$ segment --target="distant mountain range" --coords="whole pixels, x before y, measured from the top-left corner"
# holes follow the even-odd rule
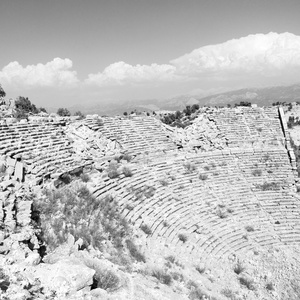
[[[202,106],[206,105],[211,106],[225,106],[229,104],[233,105],[242,101],[246,101],[257,104],[260,106],[268,106],[275,102],[289,102],[300,101],[300,83],[288,86],[279,86],[263,88],[248,88],[221,93],[205,97],[184,95],[169,99],[156,99],[121,101],[103,101],[99,104],[87,107],[81,106],[77,106],[69,107],[70,111],[73,112],[79,110],[86,114],[112,115],[123,114],[125,111],[129,113],[135,110],[153,112],[151,111],[166,110],[175,111],[184,109],[186,105],[198,104]]]

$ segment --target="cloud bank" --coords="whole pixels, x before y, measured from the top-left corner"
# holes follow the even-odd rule
[[[268,34],[262,34],[250,35],[246,37],[238,39],[234,39],[221,44],[213,45],[202,47],[171,61],[171,64],[175,66],[177,74],[190,77],[199,76],[203,74],[215,74],[231,72],[255,72],[266,76],[270,75],[270,71],[276,71],[291,67],[300,67],[300,37],[290,33],[277,34],[272,32]]]
[[[28,87],[44,87],[63,86],[63,87],[72,85],[78,82],[76,71],[71,70],[73,64],[71,60],[69,59],[54,58],[52,61],[45,64],[29,65],[25,67],[21,65],[16,61],[10,63],[6,66],[0,71],[0,82],[6,84],[18,86],[18,85]]]
[[[48,87],[71,87],[78,86],[87,89],[101,90],[102,87],[106,87],[106,92],[110,89],[111,93],[117,93],[113,87],[126,88],[131,91],[144,88],[159,87],[168,91],[173,83],[174,92],[182,92],[187,93],[200,88],[204,90],[211,88],[220,87],[220,81],[223,88],[232,87],[239,81],[245,88],[248,82],[254,85],[258,83],[274,84],[284,78],[289,84],[300,80],[300,37],[290,33],[284,33],[280,34],[271,32],[267,34],[256,34],[238,39],[234,39],[220,44],[205,46],[194,50],[165,64],[138,65],[131,65],[125,62],[121,61],[110,64],[102,71],[95,73],[88,74],[85,80],[79,81],[76,71],[72,70],[73,62],[69,59],[56,58],[46,64],[29,65],[24,67],[17,62],[11,62],[0,71],[0,81],[3,85],[18,86],[31,88]]]
[[[192,52],[172,60],[167,64],[138,65],[134,66],[121,62],[114,63],[105,68],[104,71],[94,74],[89,74],[86,83],[102,86],[109,85],[123,85],[132,83],[147,83],[153,81],[159,82],[174,81],[185,81],[208,77],[212,78],[225,79],[231,76],[246,76],[250,73],[268,77],[277,75],[286,70],[300,67],[300,37],[290,33],[277,34],[272,32],[268,34],[259,34],[251,35],[238,39],[234,39],[221,44],[205,46],[194,50]]]
[[[162,82],[176,80],[175,72],[176,70],[174,66],[169,65],[165,64],[161,65],[156,64],[146,65],[139,65],[133,66],[124,62],[120,61],[110,65],[103,70],[105,71],[94,74],[89,74],[85,82],[89,84],[95,84],[100,86],[107,85],[117,85],[134,84],[143,83],[151,81]]]

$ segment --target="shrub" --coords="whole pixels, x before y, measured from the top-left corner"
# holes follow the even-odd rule
[[[273,190],[278,190],[280,189],[280,185],[279,187],[278,183],[274,182],[264,182],[263,184],[259,185],[259,184],[255,186],[258,188],[262,190],[262,191]]]
[[[126,178],[127,177],[131,177],[133,174],[131,170],[127,167],[123,167],[123,170],[122,171]]]
[[[207,180],[208,176],[209,175],[203,174],[199,174],[199,179],[203,181]]]
[[[89,245],[101,249],[103,240],[109,239],[116,248],[122,246],[122,241],[130,235],[129,226],[125,219],[120,215],[118,203],[109,195],[102,199],[97,199],[91,195],[89,191],[84,185],[76,187],[69,186],[59,190],[45,190],[43,199],[34,198],[33,205],[33,210],[32,214],[34,218],[34,222],[41,225],[42,234],[41,238],[47,245],[50,251],[65,242],[69,233],[73,235],[76,239],[82,238],[86,246]]]
[[[71,116],[71,114],[69,110],[65,108],[60,108],[57,110],[57,114],[60,116]]]
[[[166,179],[163,179],[159,181],[162,186],[168,186],[169,183],[168,182]]]
[[[96,272],[94,276],[94,280],[97,287],[98,288],[99,288],[110,291],[116,290],[119,286],[120,282],[119,278],[115,273],[110,270],[104,270],[96,269]]]
[[[139,262],[143,262],[145,263],[146,261],[145,256],[141,253],[139,251],[136,246],[132,241],[128,239],[127,241],[126,239],[126,245],[128,249],[130,254],[135,260]]]
[[[245,227],[246,231],[249,232],[253,232],[254,230],[253,226],[249,226],[249,225]]]
[[[250,290],[254,290],[256,289],[254,283],[255,282],[251,279],[244,277],[240,277],[239,280],[240,284],[246,287]]]
[[[86,183],[90,181],[90,176],[87,174],[85,173],[80,176],[80,177],[82,181]]]
[[[74,114],[74,116],[79,116],[81,120],[82,119],[84,118],[84,114],[80,111],[76,111]]]
[[[165,258],[165,259],[170,262],[173,263],[175,263],[176,260],[174,256],[172,255],[169,256]]]
[[[126,153],[122,156],[122,159],[128,161],[126,162],[130,162],[132,160],[132,156],[130,154]]]
[[[186,242],[188,238],[187,237],[185,234],[178,234],[178,239],[184,243]]]
[[[170,274],[173,279],[177,281],[183,282],[184,280],[184,278],[182,274],[178,272],[171,272]]]
[[[151,186],[145,186],[144,189],[143,194],[144,192],[144,196],[147,198],[150,198],[154,196],[156,190],[155,187]]]
[[[235,294],[231,289],[228,288],[224,288],[226,289],[221,290],[221,294],[228,298],[232,300],[238,300],[238,296],[237,298],[236,292]]]
[[[196,266],[195,269],[201,274],[203,274],[205,272],[206,268],[204,267]]]
[[[31,101],[26,97],[20,96],[16,99],[15,104],[16,111],[18,115],[23,117],[27,117],[29,113],[37,114],[39,112],[35,105],[31,103]]]
[[[266,285],[266,289],[270,291],[272,291],[276,288],[274,288],[274,284],[272,283],[267,283]]]
[[[6,171],[6,166],[3,164],[1,164],[0,167],[0,174],[4,174]]]
[[[116,161],[111,161],[107,169],[107,173],[109,178],[112,179],[117,178],[119,176],[118,169],[117,171],[118,167],[118,166]]]
[[[188,173],[192,173],[193,172],[197,169],[195,165],[189,162],[188,162],[184,164],[184,166],[186,170]]]
[[[1,292],[1,291],[5,293],[8,288],[10,285],[10,278],[6,275],[5,274],[2,268],[0,270],[0,294]],[[1,85],[0,87],[1,89]]]
[[[222,219],[227,218],[227,214],[226,211],[222,210],[223,209],[218,208],[216,212],[216,215],[220,218]]]
[[[262,175],[262,170],[258,169],[256,169],[252,171],[252,175],[256,177],[257,177]]]
[[[145,234],[150,235],[152,232],[151,228],[146,224],[142,224],[141,227],[140,227]]]
[[[152,276],[158,279],[161,283],[166,285],[170,285],[172,281],[172,277],[169,274],[162,270],[158,269],[152,271]]]
[[[245,268],[239,260],[238,262],[234,267],[234,272],[238,275],[242,273],[245,269]]]
[[[189,280],[188,284],[187,282],[187,287],[191,290],[188,297],[192,300],[200,300],[209,299],[207,294],[203,292],[195,282],[191,280]]]

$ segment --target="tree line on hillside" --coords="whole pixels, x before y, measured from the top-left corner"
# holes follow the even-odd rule
[[[191,106],[187,105],[183,111],[178,110],[174,113],[169,113],[162,116],[161,119],[162,122],[173,127],[185,128],[186,127],[191,124],[193,120],[197,117],[200,106],[197,104],[195,104]],[[236,107],[242,106],[246,107],[251,107],[252,103],[251,102],[243,101],[239,102],[241,103],[237,103],[233,106]],[[225,106],[215,106],[218,108],[222,108]],[[229,109],[231,106],[229,103],[227,106]]]
[[[47,113],[47,110],[43,107],[41,107],[37,108],[35,104],[31,103],[31,102],[28,97],[19,96],[15,101],[15,108],[14,117],[18,119],[24,119],[28,118],[29,115],[33,115],[41,113]],[[59,108],[56,113],[60,116],[71,116],[71,112],[66,108]],[[6,94],[0,83],[0,98],[5,98]],[[73,116],[78,116],[82,118],[84,117],[83,113],[80,111],[76,111]]]

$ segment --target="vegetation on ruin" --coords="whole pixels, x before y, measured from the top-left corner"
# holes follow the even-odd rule
[[[262,184],[258,184],[257,183],[256,188],[263,190],[261,191],[275,190],[279,190],[280,188],[279,184],[276,182],[265,182]]]
[[[66,108],[59,108],[57,111],[57,113],[58,115],[63,117],[66,116],[71,116],[71,115],[70,111]]]
[[[169,113],[161,117],[161,121],[166,124],[175,127],[184,128],[191,124],[192,120],[194,120],[197,116],[197,112],[199,109],[199,105],[197,104],[191,105],[193,106],[187,105],[185,108],[181,113],[181,111],[177,111],[174,113]]]
[[[14,117],[18,119],[27,119],[30,114],[37,114],[41,112],[46,112],[45,108],[38,108],[32,103],[31,102],[28,97],[19,96],[16,100],[15,103],[15,108]]]
[[[166,271],[162,269],[158,269],[158,268],[152,271],[152,276],[158,279],[160,283],[167,285],[170,285],[172,283],[172,279],[171,275],[166,272]]]
[[[94,276],[94,283],[95,287],[103,289],[110,292],[115,290],[119,287],[120,281],[119,277],[112,271],[108,269],[104,269],[104,270],[100,268],[96,268],[95,270],[96,272]]]
[[[102,241],[106,240],[110,240],[116,249],[123,249],[126,243],[128,247],[128,241],[124,241],[131,238],[131,230],[129,225],[126,220],[122,217],[117,203],[112,196],[107,196],[101,199],[97,199],[93,197],[85,186],[80,184],[76,186],[67,186],[58,190],[45,190],[43,199],[35,198],[33,208],[34,219],[36,225],[41,227],[41,233],[40,238],[46,243],[47,247],[50,251],[54,249],[58,246],[66,242],[68,234],[72,234],[77,239],[81,238],[86,246],[91,245],[96,248],[102,249]],[[131,241],[130,247],[134,248],[134,243]],[[132,253],[132,249],[128,249]]]
[[[242,276],[243,277],[239,277],[239,281],[241,285],[246,287],[247,289],[252,290],[252,291],[256,289],[256,287],[254,283],[254,280],[250,278]]]
[[[0,83],[0,98],[4,98],[6,95],[6,93],[2,87]]]

